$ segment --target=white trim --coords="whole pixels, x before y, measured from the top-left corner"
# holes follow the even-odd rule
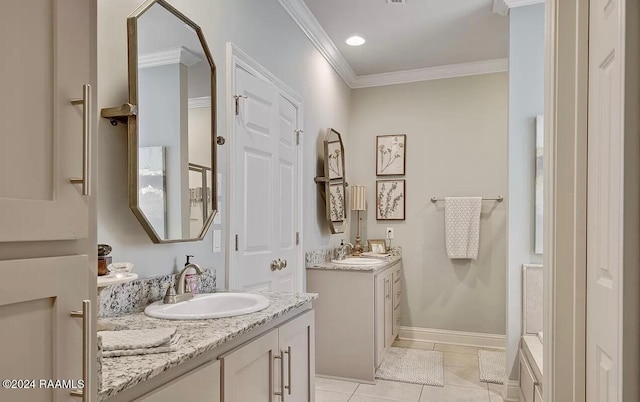
[[[320,52],[334,69],[342,78],[350,88],[356,79],[356,75],[351,67],[344,57],[324,30],[321,25],[306,5],[303,0],[278,0],[283,7],[290,15]]]
[[[236,254],[234,249],[235,241],[235,233],[232,226],[230,205],[236,205],[231,187],[235,180],[235,169],[232,169],[233,161],[233,153],[235,138],[235,87],[235,73],[236,67],[241,68],[277,87],[282,95],[294,105],[297,111],[297,129],[303,130],[304,105],[303,99],[299,94],[242,50],[229,41],[226,46],[227,78],[227,149],[227,171],[226,200],[228,221],[226,225],[228,236],[226,266],[226,288],[230,288],[234,285],[230,282],[230,269]],[[297,147],[298,181],[299,194],[297,207],[298,213],[298,225],[297,230],[300,234],[300,241],[297,247],[297,263],[298,271],[295,275],[296,285],[296,290],[300,292],[305,290],[304,238],[303,233],[304,206],[303,187],[303,159],[304,135],[300,135],[300,143]]]
[[[188,101],[188,107],[189,109],[198,108],[202,108],[211,107],[211,96],[204,96],[206,97],[201,97],[189,98]]]
[[[184,47],[174,47],[176,48],[165,49],[158,51],[139,55],[138,60],[138,64],[139,68],[147,68],[180,63],[189,67],[203,60],[200,56]]]
[[[508,71],[508,58],[497,59],[448,65],[430,67],[418,69],[361,76],[357,76],[351,88],[363,88],[416,82],[449,78],[469,76],[487,74]]]
[[[439,66],[385,73],[357,76],[338,48],[306,5],[303,0],[279,0],[280,3],[302,30],[318,50],[351,89],[416,82],[421,81],[476,75],[507,71],[509,61],[505,58]],[[533,0],[520,0],[524,2]]]
[[[470,346],[482,348],[486,348],[505,349],[506,341],[506,335],[480,333],[435,329],[401,326],[399,336],[400,339],[426,342],[452,344]]]
[[[543,3],[546,1],[544,0],[493,0],[493,12],[503,16],[507,16],[509,9],[519,7]]]

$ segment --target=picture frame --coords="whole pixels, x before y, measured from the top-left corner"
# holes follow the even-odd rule
[[[327,145],[328,175],[330,180],[339,179],[344,179],[343,153],[341,141],[329,141]]]
[[[369,250],[369,252],[379,254],[386,254],[387,252],[386,243],[384,239],[368,239],[367,242]]]
[[[376,176],[392,176],[405,175],[406,165],[406,134],[398,134],[396,135],[380,135],[376,137]]]
[[[343,222],[346,218],[346,213],[345,208],[346,204],[345,195],[345,190],[344,183],[340,182],[341,183],[333,183],[329,185],[329,199],[330,207],[329,211],[330,217],[331,222]]]
[[[376,220],[405,220],[406,200],[406,180],[402,179],[389,179],[385,180],[376,180]]]

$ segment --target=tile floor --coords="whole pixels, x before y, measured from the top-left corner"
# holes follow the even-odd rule
[[[488,384],[479,381],[478,355],[478,348],[464,346],[408,341],[396,341],[393,346],[402,347],[424,349],[441,351],[444,356],[444,387],[425,386],[398,382],[377,380],[375,385],[360,384],[352,382],[320,378],[316,378],[316,402],[503,402],[501,395],[502,385]]]

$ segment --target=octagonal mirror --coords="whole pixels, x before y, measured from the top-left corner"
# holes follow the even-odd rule
[[[164,243],[203,240],[216,212],[216,136],[215,65],[200,27],[164,0],[152,0],[145,3],[128,18],[129,101],[138,111],[128,119],[129,155],[129,202],[132,210],[154,243]]]
[[[344,147],[340,133],[332,128],[328,130],[323,143],[323,167],[324,172],[323,176],[316,177],[315,181],[322,184],[321,193],[325,202],[326,218],[332,234],[344,233],[347,216],[346,198],[347,194],[347,185],[345,171],[345,157]]]

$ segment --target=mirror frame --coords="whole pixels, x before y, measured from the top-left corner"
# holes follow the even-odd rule
[[[324,184],[322,194],[325,201],[326,217],[328,223],[332,234],[345,233],[344,226],[348,220],[347,197],[348,197],[347,190],[348,184],[346,180],[345,154],[344,145],[341,134],[336,130],[332,128],[329,128],[326,134],[323,142],[324,148],[324,161],[323,165],[324,169],[324,177],[316,177],[315,182]],[[338,230],[331,219],[330,190],[330,186],[342,183],[344,194],[343,204],[344,214],[343,226],[342,230]],[[329,145],[331,137],[333,134],[337,135],[340,143],[342,170],[342,178],[338,179],[330,179],[329,160]]]
[[[217,213],[217,191],[216,116],[217,105],[216,88],[216,67],[201,28],[194,22],[164,0],[147,0],[127,18],[129,95],[129,104],[132,110],[128,115],[128,182],[129,204],[130,208],[153,242],[159,244],[189,242],[200,241],[204,239]],[[179,239],[162,239],[149,222],[139,206],[138,181],[138,131],[137,116],[138,94],[138,36],[137,21],[153,4],[158,4],[188,25],[195,31],[202,46],[211,70],[211,154],[212,158],[211,165],[212,174],[211,185],[212,213],[204,224],[200,234],[197,238]]]

